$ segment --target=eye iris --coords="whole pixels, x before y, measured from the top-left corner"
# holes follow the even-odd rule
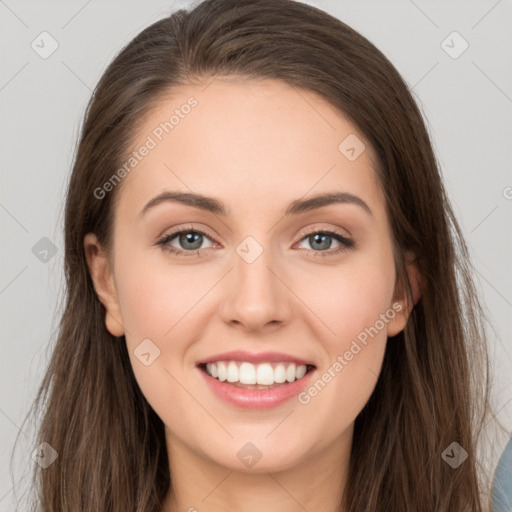
[[[192,232],[188,232],[180,234],[179,239],[180,243],[186,248],[194,250],[200,248],[202,243],[202,235],[198,233]],[[182,244],[187,244],[185,243],[197,244],[192,247],[184,245]]]
[[[310,235],[309,240],[312,247],[315,248],[314,244],[317,242],[321,244],[321,246],[316,248],[323,249],[329,249],[331,245],[332,241],[330,235],[317,233],[316,234]],[[325,239],[328,239],[328,243],[325,243]]]

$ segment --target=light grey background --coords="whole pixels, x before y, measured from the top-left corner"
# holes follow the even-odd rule
[[[0,87],[1,193],[0,197],[1,253],[0,298],[1,310],[0,413],[0,512],[11,510],[13,479],[18,496],[27,484],[32,446],[28,425],[19,436],[27,452],[18,456],[13,478],[8,470],[12,446],[47,364],[49,339],[58,322],[59,295],[62,291],[62,210],[66,182],[70,171],[79,124],[93,87],[117,51],[143,28],[190,2],[156,1],[30,1],[0,0]],[[511,321],[512,307],[511,222],[512,194],[511,155],[512,59],[511,0],[459,1],[347,1],[321,0],[308,2],[330,12],[363,34],[388,56],[412,88],[425,116],[453,205],[470,247],[477,270],[475,278],[497,336],[491,335],[491,353],[495,378],[495,401],[499,419],[512,431],[512,370]],[[469,43],[468,49],[457,58],[452,58],[440,44],[455,30]],[[45,30],[59,43],[56,51],[44,60],[30,45]],[[46,236],[57,246],[57,253],[45,264],[32,253],[33,245]],[[461,41],[450,37],[445,44],[453,47],[452,52],[461,48]]]

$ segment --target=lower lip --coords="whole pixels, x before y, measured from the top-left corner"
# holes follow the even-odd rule
[[[266,409],[279,406],[296,396],[304,390],[309,383],[316,369],[311,370],[303,377],[291,383],[287,383],[268,389],[251,389],[241,388],[231,384],[226,381],[222,382],[217,379],[210,376],[205,371],[198,367],[198,371],[202,374],[207,384],[214,393],[220,398],[238,407],[249,409]]]

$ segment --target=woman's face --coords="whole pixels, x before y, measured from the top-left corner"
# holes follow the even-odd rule
[[[274,80],[244,81],[218,78],[200,86],[178,87],[144,119],[133,147],[135,153],[123,172],[115,215],[113,254],[110,265],[101,257],[91,259],[96,288],[107,310],[106,325],[112,334],[125,337],[135,377],[146,399],[163,421],[171,450],[179,447],[217,464],[236,470],[275,471],[297,466],[311,457],[350,442],[354,420],[368,400],[379,376],[387,339],[403,329],[409,311],[395,292],[395,270],[385,200],[376,180],[375,153],[353,124],[318,96]],[[219,379],[222,365],[209,368],[218,378],[207,375],[199,362],[227,360],[227,379],[278,383],[272,389],[250,390]],[[302,370],[289,364],[297,359],[315,367],[303,377],[289,384]],[[185,194],[186,203],[170,199],[149,203],[162,194]],[[311,200],[329,194],[339,194],[338,201]],[[224,357],[231,350],[243,353]],[[265,353],[260,360],[250,358]]]

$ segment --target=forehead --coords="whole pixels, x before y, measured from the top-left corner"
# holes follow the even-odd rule
[[[135,205],[139,209],[153,196],[167,189],[196,192],[225,199],[227,203],[254,208],[268,208],[308,194],[342,189],[365,196],[371,202],[383,201],[376,179],[377,161],[373,149],[354,125],[327,101],[312,92],[296,88],[278,80],[258,80],[235,77],[217,77],[200,84],[176,87],[154,104],[137,128],[132,149],[136,153],[123,179],[121,197],[118,202],[125,215],[132,215]]]

